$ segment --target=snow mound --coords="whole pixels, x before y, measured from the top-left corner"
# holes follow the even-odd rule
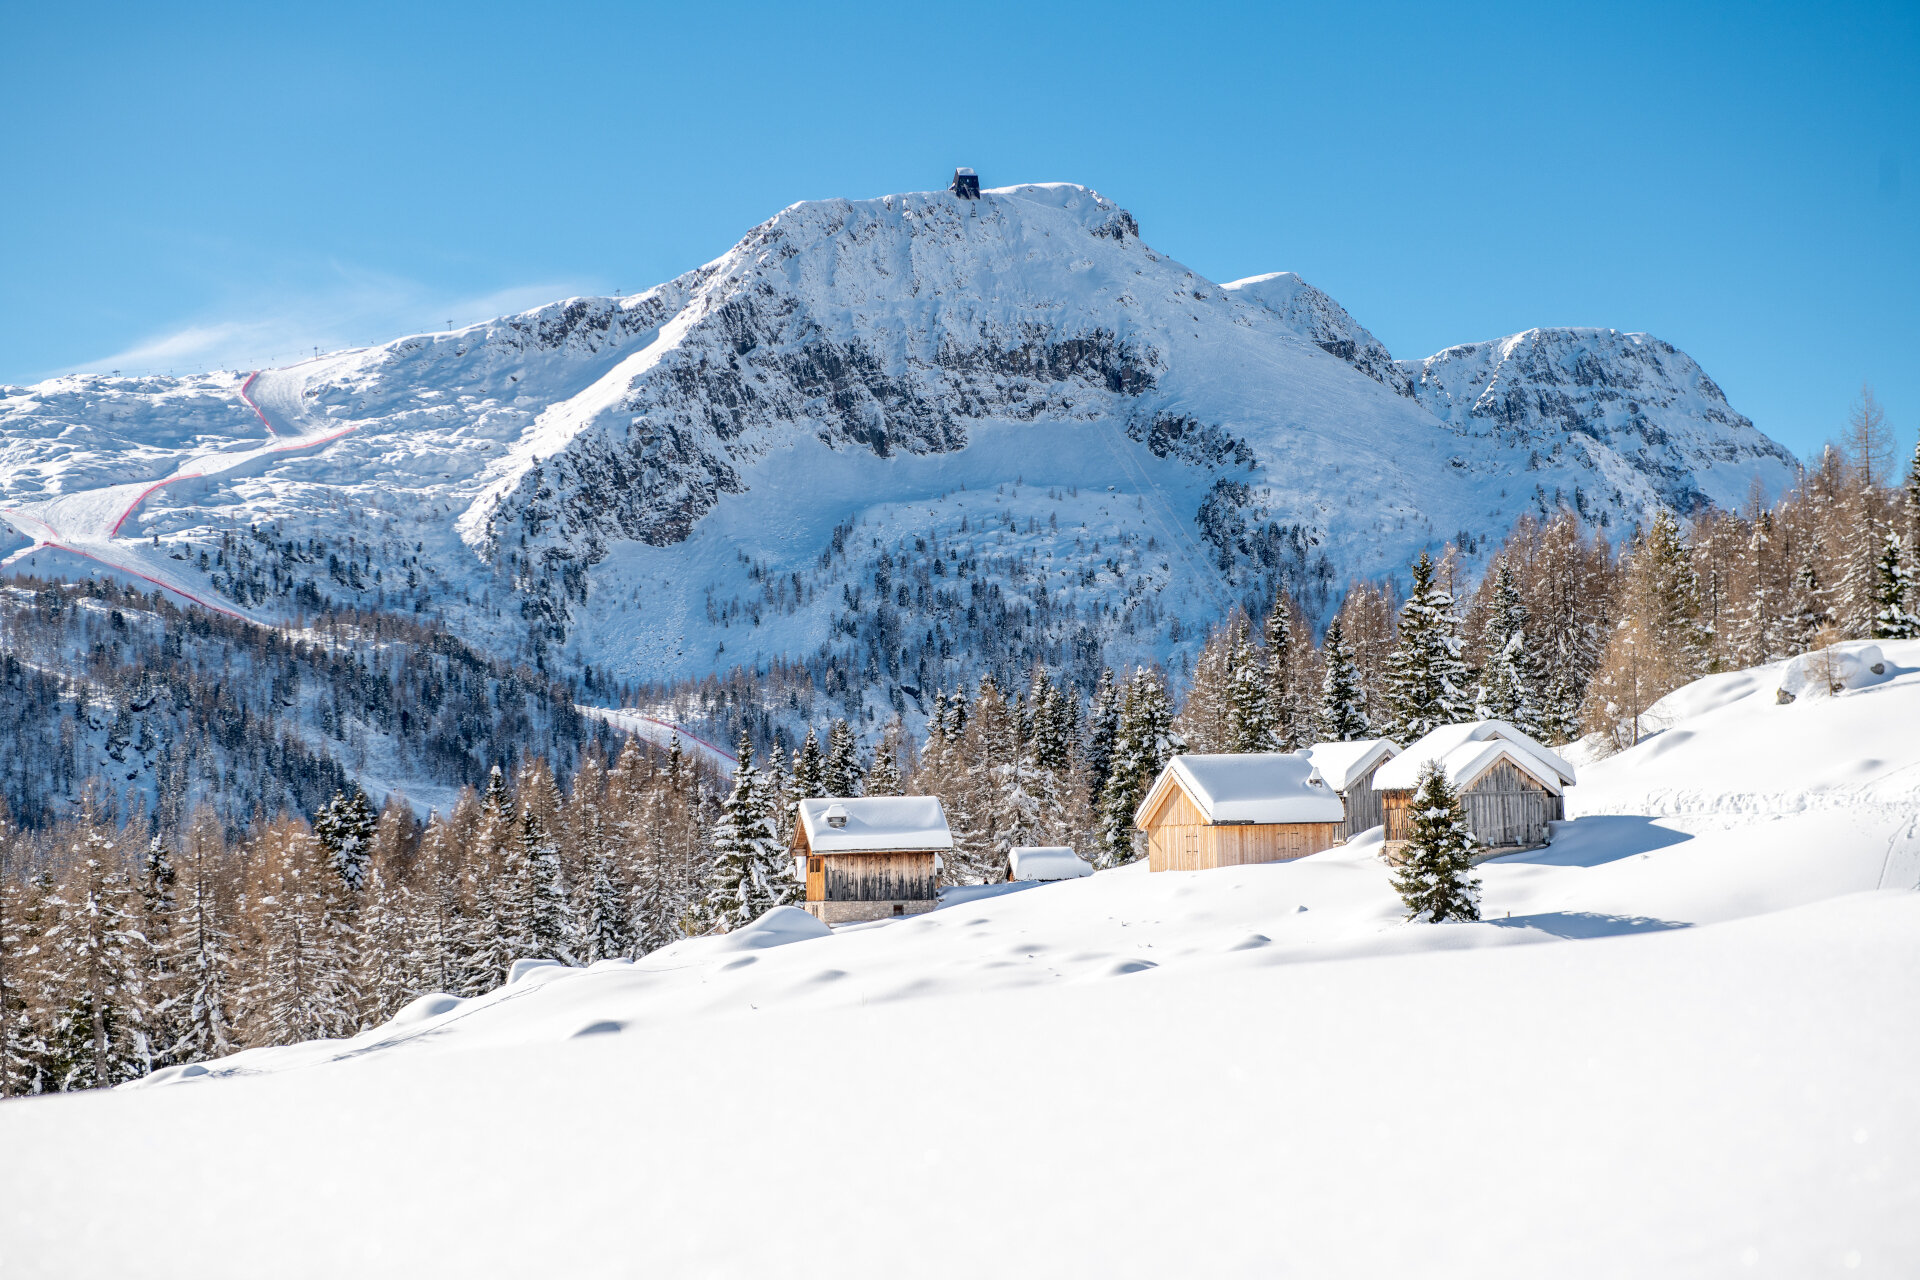
[[[1018,882],[1067,880],[1093,875],[1093,866],[1069,847],[1016,847],[1010,850],[1009,856],[1013,881]]]
[[[1778,688],[1777,701],[1785,703],[1805,697],[1829,697],[1883,683],[1892,677],[1880,647],[1874,643],[1855,642],[1835,645],[1796,656],[1785,663]]]

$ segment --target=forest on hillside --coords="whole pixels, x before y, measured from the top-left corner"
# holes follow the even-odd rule
[[[817,721],[798,742],[768,728],[813,685],[806,671],[733,673],[658,693],[659,703],[737,730],[740,760],[730,779],[699,768],[677,748],[615,741],[571,712],[574,691],[463,653],[431,630],[366,618],[330,621],[335,643],[246,634],[273,699],[249,703],[251,685],[192,655],[214,628],[240,627],[103,585],[16,587],[7,616],[5,676],[16,725],[44,724],[18,708],[71,706],[70,727],[6,758],[9,801],[54,762],[83,796],[78,805],[33,807],[0,827],[0,1094],[109,1086],[166,1066],[375,1026],[427,992],[474,996],[501,984],[513,959],[539,956],[579,964],[644,954],[686,936],[730,929],[797,895],[786,850],[801,797],[912,793],[941,798],[956,841],[942,875],[956,885],[1001,879],[1013,846],[1069,844],[1112,866],[1137,856],[1133,812],[1172,753],[1290,750],[1321,741],[1388,736],[1405,743],[1442,724],[1495,716],[1553,744],[1588,736],[1600,750],[1633,743],[1658,698],[1705,673],[1770,662],[1842,640],[1920,636],[1912,550],[1920,544],[1920,449],[1901,476],[1868,399],[1847,442],[1827,449],[1791,493],[1737,512],[1663,513],[1615,548],[1568,514],[1519,524],[1472,583],[1456,549],[1421,555],[1398,605],[1378,584],[1355,583],[1320,635],[1283,589],[1261,614],[1220,617],[1190,672],[1102,670],[1089,690],[1036,663],[1019,683],[994,678],[934,693],[923,736],[898,719],[868,737],[842,716]],[[322,733],[374,722],[458,789],[424,820],[396,793],[379,808],[286,725],[297,705]],[[112,716],[26,654],[82,656],[89,677],[118,690]],[[140,760],[186,758],[156,806],[125,784],[130,749]],[[137,719],[165,701],[178,739],[140,746]],[[83,772],[82,724],[99,734],[111,766]],[[392,646],[372,660],[346,638]]]

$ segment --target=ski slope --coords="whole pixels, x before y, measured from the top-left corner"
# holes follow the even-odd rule
[[[0,1224],[16,1274],[193,1276],[672,1275],[1348,1276],[1911,1275],[1920,1270],[1920,1033],[1910,977],[1920,962],[1920,861],[1913,843],[1920,747],[1920,643],[1884,646],[1889,674],[1875,686],[1779,706],[1775,668],[1700,681],[1663,704],[1667,726],[1632,751],[1583,766],[1577,810],[1549,848],[1484,863],[1481,923],[1406,924],[1370,837],[1295,863],[1154,876],[1137,866],[1073,881],[955,891],[929,915],[833,930],[788,910],[739,932],[581,971],[549,964],[480,999],[425,996],[391,1023],[354,1039],[252,1051],[115,1092],[0,1105]],[[101,1171],[153,1166],[170,1170],[158,1194],[99,1195]],[[1754,781],[1719,808],[1703,802],[1736,776]],[[153,1249],[155,1239],[220,1240],[220,1249]]]
[[[160,490],[253,474],[280,457],[319,449],[356,429],[310,419],[301,400],[310,377],[335,374],[358,353],[344,353],[279,370],[256,371],[235,391],[264,426],[269,443],[243,438],[195,448],[159,478],[78,490],[36,501],[0,506],[0,517],[32,541],[0,562],[0,567],[52,577],[78,569],[84,574],[106,570],[159,587],[188,602],[234,616],[248,616],[228,602],[216,600],[197,579],[153,546],[126,532],[127,522],[147,499]]]

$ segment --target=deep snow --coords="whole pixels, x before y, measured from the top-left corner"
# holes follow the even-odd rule
[[[1483,923],[1406,924],[1370,836],[1293,864],[1154,875],[1137,866],[1072,881],[954,891],[939,912],[833,931],[784,911],[754,930],[579,972],[548,965],[471,1002],[433,996],[361,1038],[238,1054],[191,1080],[0,1106],[0,1225],[17,1275],[762,1274],[1512,1276],[1913,1274],[1920,1266],[1920,1031],[1911,987],[1920,951],[1920,643],[1886,644],[1887,680],[1840,696],[1777,704],[1779,666],[1701,680],[1662,703],[1663,730],[1631,751],[1583,765],[1552,847],[1483,863]]]

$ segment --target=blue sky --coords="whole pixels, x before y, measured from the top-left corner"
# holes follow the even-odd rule
[[[1692,352],[1761,428],[1804,452],[1836,430],[1863,380],[1872,382],[1909,448],[1920,412],[1920,6],[1911,4],[1504,6],[630,5],[10,6],[0,29],[0,381],[27,382],[70,368],[189,369],[281,362],[312,348],[387,339],[586,291],[644,288],[721,253],[750,226],[797,199],[939,187],[955,163],[977,166],[988,185],[1060,179],[1090,184],[1134,211],[1147,241],[1214,279],[1293,269],[1337,298],[1402,358],[1547,323],[1649,330]]]

